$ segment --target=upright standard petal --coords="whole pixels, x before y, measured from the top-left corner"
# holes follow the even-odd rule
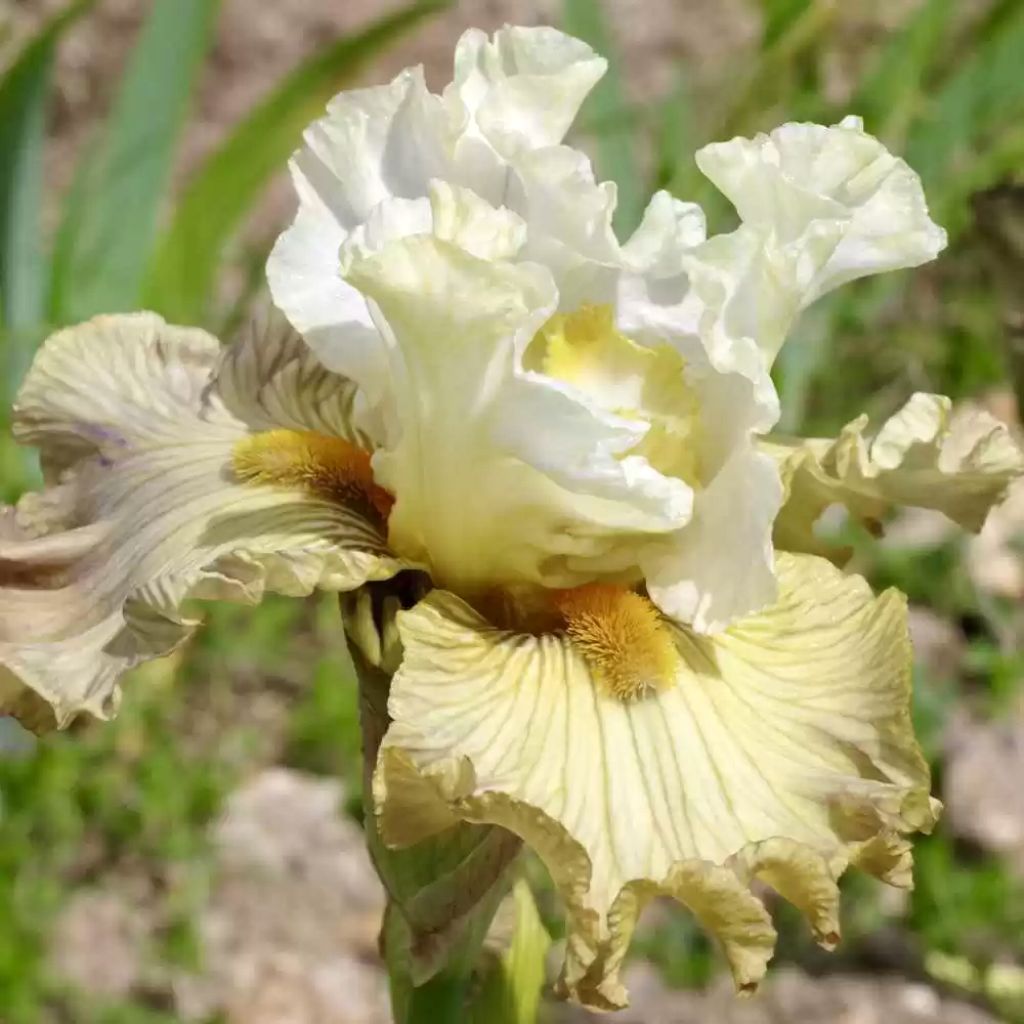
[[[361,400],[367,404],[366,422],[372,423],[387,395],[386,357],[362,296],[341,279],[338,250],[354,229],[365,222],[380,203],[392,197],[413,198],[425,196],[431,178],[450,178],[454,145],[461,127],[441,101],[427,90],[421,69],[409,69],[386,86],[340,93],[329,105],[327,115],[306,129],[304,146],[293,157],[290,168],[300,205],[294,224],[278,239],[268,262],[267,274],[274,301],[329,369],[351,378],[362,390]]]
[[[380,328],[388,338],[400,420],[400,440],[375,454],[374,468],[381,483],[396,496],[389,535],[395,551],[429,565],[436,582],[466,594],[515,582],[567,586],[589,579],[593,563],[624,538],[676,528],[688,520],[692,492],[684,481],[661,474],[644,459],[626,455],[644,438],[648,425],[584,402],[564,383],[523,367],[522,352],[555,310],[556,294],[549,274],[536,264],[487,261],[437,237],[419,236],[399,240],[353,259],[347,277],[372,300]]]
[[[752,228],[760,239],[762,274],[779,277],[778,305],[782,313],[791,306],[793,315],[820,296],[849,281],[872,274],[919,265],[934,258],[946,246],[946,233],[931,221],[919,177],[904,161],[891,155],[879,141],[863,131],[862,119],[852,116],[831,127],[809,124],[786,124],[768,134],[711,144],[696,153],[698,166],[735,206],[746,228]],[[775,329],[758,338],[771,360],[785,339],[785,329]]]
[[[374,786],[378,825],[386,843],[412,844],[459,821],[499,824],[522,836],[543,858],[566,904],[569,920],[562,988],[584,1003],[605,1009],[624,1005],[626,995],[617,975],[639,913],[654,894],[679,898],[721,942],[739,987],[755,987],[771,954],[775,936],[767,912],[747,886],[757,876],[803,910],[820,943],[830,948],[838,941],[837,878],[853,862],[895,884],[909,885],[909,831],[931,828],[938,807],[928,796],[928,770],[913,738],[910,716],[910,655],[903,598],[892,590],[875,599],[865,582],[812,557],[782,556],[779,603],[710,639],[672,626],[638,595],[588,587],[556,596],[565,633],[519,635],[498,630],[455,596],[437,591],[398,619],[406,655],[392,685],[389,709],[393,722],[381,750]]]
[[[748,445],[736,448],[704,489],[696,495],[693,518],[684,530],[646,545],[640,561],[649,594],[657,606],[674,620],[690,624],[700,633],[716,633],[743,616],[771,605],[778,594],[772,538],[773,526],[783,498],[778,468],[770,458]]]
[[[1012,481],[1024,474],[1024,456],[1005,425],[978,408],[955,411],[945,396],[917,393],[872,435],[866,436],[867,416],[861,416],[849,423],[836,439],[766,439],[762,448],[778,461],[787,496],[775,526],[775,545],[786,550],[814,552],[842,559],[843,550],[835,550],[814,534],[814,525],[827,506],[841,504],[874,531],[881,528],[881,520],[894,506],[905,505],[938,510],[973,533],[980,530],[990,509],[1002,501]]]
[[[361,295],[342,280],[337,251],[354,229],[366,222],[378,205],[392,198],[425,198],[433,178],[470,188],[489,203],[503,204],[512,175],[507,155],[560,142],[587,92],[602,74],[606,64],[585,44],[549,27],[505,28],[489,38],[475,29],[464,34],[455,53],[455,80],[442,98],[427,91],[421,68],[407,69],[386,86],[343,92],[330,103],[326,116],[310,126],[290,166],[300,206],[294,224],[280,237],[268,262],[268,276],[274,300],[328,368],[352,378],[363,390],[362,399],[380,420],[387,390],[386,357]]]
[[[665,613],[703,632],[717,632],[737,619],[772,604],[778,592],[773,570],[772,526],[783,498],[777,465],[755,448],[754,438],[778,419],[778,397],[753,340],[737,335],[724,344],[704,318],[704,296],[685,274],[659,279],[650,273],[625,275],[619,285],[618,320],[624,332],[646,346],[670,345],[685,361],[686,377],[698,408],[695,429],[685,445],[699,471],[695,486],[692,519],[680,530],[641,545],[639,561],[651,597]]]
[[[446,95],[460,100],[486,139],[503,155],[510,156],[525,149],[557,145],[564,137],[588,93],[605,72],[608,63],[583,42],[548,26],[527,27],[507,26],[490,37],[473,28],[462,35],[455,50],[454,80]]]
[[[21,499],[0,539],[0,698],[4,712],[33,709],[30,725],[65,725],[79,711],[106,718],[117,707],[119,674],[141,661],[167,653],[183,641],[197,622],[180,609],[189,596],[258,602],[265,590],[299,595],[320,586],[343,591],[394,574],[399,564],[387,553],[383,533],[389,498],[373,483],[368,456],[350,425],[353,387],[320,367],[298,339],[280,334],[225,350],[203,331],[172,327],[150,313],[97,319],[50,337],[38,354],[15,406],[15,436],[40,448],[48,489]],[[43,702],[51,708],[48,720],[38,712]]]

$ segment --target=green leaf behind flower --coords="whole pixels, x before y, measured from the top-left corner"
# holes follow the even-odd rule
[[[51,17],[14,58],[0,82],[0,330],[0,396],[4,402],[0,414],[0,432],[8,428],[7,407],[42,335],[49,270],[42,229],[45,127],[46,104],[50,95],[54,51],[65,30],[93,5],[94,0],[77,0]],[[34,458],[7,442],[0,446],[0,500],[13,498],[34,475]]]
[[[521,878],[513,888],[512,899],[514,907],[514,932],[510,947],[500,958],[484,980],[483,987],[472,1008],[472,1024],[535,1024],[545,973],[546,956],[552,942],[540,917],[528,883]]]
[[[219,8],[219,0],[156,0],[133,52],[98,145],[80,167],[66,210],[55,253],[52,301],[55,322],[70,322],[102,312],[128,311],[137,308],[161,210],[168,188],[178,143],[189,108],[189,102],[208,47]]]
[[[146,288],[146,304],[174,321],[196,322],[208,314],[226,245],[274,173],[278,171],[299,142],[304,125],[320,115],[328,98],[348,84],[359,70],[403,32],[446,5],[438,0],[416,3],[379,20],[358,34],[336,40],[295,69],[235,128],[189,183],[166,234],[160,241]]]
[[[4,329],[10,330],[38,324],[43,317],[47,269],[42,239],[43,162],[46,106],[50,91],[52,64],[55,47],[64,31],[93,4],[93,0],[79,0],[60,11],[28,42],[12,63],[0,83],[0,263],[0,291]]]
[[[629,112],[624,88],[615,55],[615,47],[600,0],[565,0],[563,8],[563,28],[567,32],[582,39],[608,60],[608,70],[591,94],[584,107],[580,122],[593,128],[596,136],[598,178],[614,180],[618,188],[618,202],[613,223],[620,234],[638,226],[644,205],[646,184],[641,174],[637,157],[637,139],[635,133],[635,117]]]

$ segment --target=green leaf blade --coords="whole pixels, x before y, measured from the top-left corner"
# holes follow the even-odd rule
[[[300,141],[303,128],[323,111],[324,104],[367,62],[408,28],[447,5],[436,2],[419,2],[378,21],[360,33],[335,42],[293,71],[230,135],[192,179],[160,244],[145,290],[146,304],[166,317],[193,323],[208,315],[224,249],[267,183],[286,161]]]
[[[9,406],[45,331],[45,303],[50,269],[43,241],[43,192],[46,106],[50,96],[54,51],[65,30],[91,6],[94,0],[76,0],[49,19],[12,62],[0,82],[0,330],[0,400],[0,502],[10,502],[39,477],[34,454],[16,447],[6,433],[9,427]]]
[[[551,939],[542,922],[528,884],[520,878],[514,885],[512,897],[514,905],[514,930],[511,946],[486,975],[482,988],[472,1007],[471,1024],[535,1024],[540,1004],[541,993],[545,978],[546,957],[551,945]]]
[[[614,181],[618,190],[618,201],[613,224],[620,234],[627,233],[639,224],[645,201],[645,186],[639,165],[635,132],[636,117],[629,115],[625,91],[616,59],[611,35],[600,0],[565,0],[563,7],[563,26],[566,32],[583,40],[608,60],[608,70],[588,98],[580,121],[595,125],[598,178]]]
[[[762,0],[761,6],[763,14],[762,49],[767,50],[781,40],[795,23],[803,17],[811,5],[811,0]]]
[[[906,159],[920,174],[939,220],[954,234],[969,223],[970,215],[967,205],[971,192],[993,182],[987,180],[1002,170],[1001,137],[1013,131],[1024,116],[1024,74],[1021,67],[1021,56],[1024,52],[1024,7],[1017,6],[1013,14],[999,20],[939,89],[921,118],[914,123],[908,135]],[[985,167],[991,155],[995,157],[993,168]]]
[[[44,320],[47,266],[42,237],[43,183],[46,105],[50,94],[52,62],[55,48],[64,31],[92,4],[92,0],[78,0],[51,18],[24,48],[0,82],[0,291],[3,328],[16,331],[35,328]]]
[[[58,323],[82,319],[98,313],[137,309],[189,102],[211,39],[220,0],[155,0],[121,83],[99,146],[83,164],[71,194],[56,251],[52,303],[54,318]]]
[[[896,148],[901,148],[908,127],[920,101],[925,86],[943,53],[942,43],[954,12],[953,0],[926,0],[888,40],[869,73],[862,79],[849,106],[851,110],[865,117],[868,129]]]

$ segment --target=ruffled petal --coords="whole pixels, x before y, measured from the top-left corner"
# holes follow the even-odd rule
[[[672,277],[686,271],[682,255],[706,240],[706,220],[703,210],[696,204],[679,200],[667,191],[662,190],[655,193],[648,204],[640,224],[622,248],[625,265],[631,272],[648,275],[656,279]]]
[[[945,396],[917,393],[873,434],[867,433],[867,416],[861,416],[849,423],[835,439],[793,440],[769,437],[762,446],[778,462],[786,490],[786,500],[775,526],[776,545],[787,550],[821,553],[838,558],[843,555],[814,535],[814,525],[827,506],[841,504],[875,531],[891,508],[906,505],[938,510],[968,530],[979,532],[990,509],[1003,500],[1012,481],[1024,474],[1024,456],[1005,425],[980,409],[966,409],[954,413],[951,401]]]
[[[696,428],[686,442],[692,463],[699,468],[699,485],[694,488],[693,515],[684,528],[642,546],[639,561],[651,597],[664,612],[702,632],[716,632],[735,620],[769,605],[777,594],[772,555],[772,528],[783,498],[778,468],[754,447],[754,437],[777,420],[778,396],[754,342],[740,337],[721,345],[702,317],[702,300],[689,283],[630,274],[620,285],[618,317],[623,332],[648,347],[669,344],[684,357],[688,385],[697,407]]]
[[[749,446],[736,448],[705,489],[696,494],[693,517],[685,529],[648,546],[640,562],[651,598],[660,609],[679,622],[688,623],[699,633],[716,633],[743,616],[771,605],[777,596],[772,539],[773,524],[782,502],[782,486],[774,460]]]
[[[454,595],[436,591],[398,619],[405,659],[392,684],[389,710],[393,722],[382,746],[374,787],[379,829],[389,845],[411,844],[460,820],[501,824],[520,835],[542,856],[567,906],[568,932],[562,986],[572,997],[605,1009],[626,1002],[618,972],[639,912],[652,895],[664,893],[680,899],[719,937],[739,987],[755,986],[771,954],[774,935],[767,912],[747,886],[757,876],[805,912],[820,942],[831,948],[838,938],[836,879],[853,862],[892,881],[906,881],[907,832],[932,826],[938,806],[928,795],[929,772],[914,740],[910,719],[910,653],[903,598],[892,590],[875,599],[863,579],[844,575],[820,558],[784,555],[779,558],[780,601],[709,639],[661,621],[675,645],[675,674],[628,701],[609,692],[573,634],[522,635],[498,630]]]
[[[491,39],[474,29],[466,33],[456,48],[456,79],[443,98],[428,92],[421,68],[407,69],[386,86],[342,92],[329,104],[327,115],[306,129],[303,147],[294,155],[290,169],[300,204],[295,222],[279,239],[267,265],[273,299],[327,367],[359,383],[368,421],[388,416],[378,408],[387,396],[386,357],[362,296],[342,279],[337,252],[351,232],[367,221],[378,206],[389,199],[424,199],[434,178],[470,188],[489,203],[503,205],[512,174],[502,153],[560,142],[587,92],[602,74],[606,64],[589,47],[553,28],[504,28]]]
[[[522,216],[528,228],[523,258],[541,263],[551,270],[559,289],[560,309],[570,310],[585,302],[607,301],[607,290],[622,261],[620,248],[612,226],[612,219],[617,201],[617,188],[613,182],[596,182],[591,162],[584,154],[565,145],[524,152],[516,161],[506,198],[508,205]]]
[[[268,282],[275,302],[328,368],[357,382],[362,390],[361,400],[375,411],[388,393],[386,354],[362,296],[342,279],[338,251],[351,232],[366,221],[380,203],[392,197],[409,198],[425,197],[430,179],[451,177],[454,144],[462,127],[440,100],[427,90],[421,69],[409,69],[385,86],[340,93],[329,105],[327,115],[307,128],[304,145],[293,157],[290,168],[300,205],[295,221],[278,239],[267,265]]]
[[[775,277],[784,292],[773,304],[796,313],[820,296],[849,281],[872,274],[919,265],[934,258],[946,246],[946,233],[930,220],[919,176],[902,160],[891,155],[879,141],[863,131],[862,119],[850,116],[831,128],[812,124],[786,124],[768,134],[711,144],[696,153],[698,166],[735,206],[745,226],[760,235],[760,262],[755,275],[763,279]],[[785,337],[784,325],[757,336],[769,359],[773,359]]]
[[[80,711],[107,718],[117,707],[119,675],[141,661],[168,653],[188,636],[197,621],[180,610],[186,597],[221,598],[257,603],[266,589],[299,596],[318,586],[344,591],[393,574],[400,566],[387,552],[368,474],[346,476],[345,461],[363,442],[350,428],[353,386],[321,368],[297,338],[273,336],[226,350],[202,331],[171,327],[152,314],[100,318],[53,335],[40,350],[14,409],[16,437],[40,448],[48,489],[21,499],[0,542],[0,691],[4,711],[19,712],[41,699],[52,708],[51,722],[63,726]],[[269,438],[266,476],[245,480],[233,459],[252,438]],[[298,459],[288,471],[291,444]]]
[[[502,154],[509,157],[526,149],[555,145],[563,139],[585,98],[607,69],[607,62],[583,42],[548,26],[526,27],[506,26],[491,37],[476,28],[465,32],[456,46],[454,82],[446,95],[458,97],[486,139]]]
[[[670,342],[691,365],[707,374],[745,377],[754,388],[731,416],[722,422],[723,436],[731,434],[730,423],[742,423],[744,431],[764,432],[776,423],[779,416],[779,401],[759,341],[790,316],[778,308],[785,291],[774,278],[760,279],[760,242],[753,232],[741,229],[729,235],[716,236],[676,254],[673,261],[682,265],[682,271],[658,272],[669,260],[664,256],[643,273],[628,272],[619,275],[614,287],[618,324],[623,333],[646,345]]]
[[[663,476],[644,459],[626,454],[644,437],[647,426],[583,402],[568,385],[522,367],[522,352],[554,310],[557,297],[549,273],[533,263],[487,262],[436,236],[401,239],[353,260],[347,277],[373,301],[382,331],[388,334],[401,428],[398,442],[375,454],[374,472],[397,501],[388,525],[394,550],[429,565],[435,580],[461,592],[525,582],[563,586],[583,582],[603,554],[626,535],[670,530],[687,522],[692,490],[682,481]]]

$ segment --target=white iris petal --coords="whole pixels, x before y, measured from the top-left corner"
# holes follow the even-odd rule
[[[746,229],[752,229],[759,256],[752,273],[763,281],[759,304],[765,309],[759,341],[769,360],[774,358],[796,313],[819,297],[851,280],[886,271],[917,266],[934,258],[946,246],[946,233],[931,221],[919,176],[902,160],[890,154],[878,140],[864,131],[862,119],[851,115],[832,127],[792,123],[752,139],[738,138],[704,147],[695,157],[702,172],[732,201]]]
[[[794,320],[809,302],[846,280],[932,258],[945,236],[929,219],[917,176],[849,118],[833,128],[790,124],[768,135],[705,147],[697,156],[701,168],[735,205],[743,222],[735,232],[707,239],[701,210],[661,192],[654,196],[636,233],[623,245],[612,231],[616,186],[596,180],[589,158],[562,142],[572,120],[606,65],[588,46],[551,28],[506,28],[492,37],[470,30],[456,48],[454,81],[439,97],[428,92],[419,69],[405,72],[387,86],[340,95],[310,131],[292,166],[301,205],[295,223],[278,243],[267,270],[275,299],[327,366],[350,377],[360,388],[359,424],[378,445],[375,468],[397,499],[390,538],[412,557],[430,562],[449,586],[482,587],[520,580],[556,587],[607,574],[642,581],[665,612],[709,632],[770,603],[776,593],[770,535],[783,495],[776,466],[754,444],[778,420],[778,400],[768,369]],[[622,401],[614,361],[563,377],[531,362],[529,346],[551,315],[586,318],[590,309],[610,309],[612,331],[634,348],[676,352],[679,361],[656,370],[692,395],[692,429],[668,429],[651,403],[651,383],[633,379],[634,400]],[[456,290],[441,294],[432,273]]]

